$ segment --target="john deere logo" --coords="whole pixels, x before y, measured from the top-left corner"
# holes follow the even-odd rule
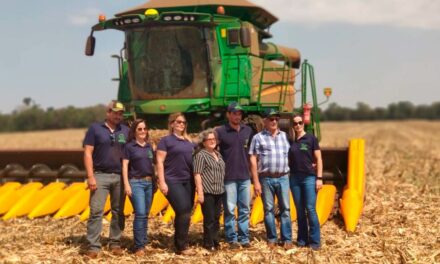
[[[300,145],[300,150],[307,151],[308,151],[308,146],[306,144],[302,143]]]
[[[126,142],[125,135],[123,134],[119,134],[118,137],[118,141],[117,139],[118,143],[125,144]]]

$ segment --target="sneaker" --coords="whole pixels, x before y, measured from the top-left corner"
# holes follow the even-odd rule
[[[233,250],[238,249],[240,249],[240,244],[236,242],[231,242],[233,243],[229,243],[229,249]]]
[[[124,251],[123,250],[120,246],[114,246],[110,248],[111,255],[112,254],[118,256],[119,256],[123,255]]]
[[[275,249],[276,247],[276,243],[274,242],[267,242],[267,246],[271,249]]]
[[[99,252],[97,251],[89,250],[85,252],[84,255],[90,259],[94,259],[98,258],[98,256]]]
[[[321,249],[320,245],[310,245],[311,249],[315,251],[319,251]]]
[[[304,242],[297,242],[297,247],[305,247],[308,245]]]

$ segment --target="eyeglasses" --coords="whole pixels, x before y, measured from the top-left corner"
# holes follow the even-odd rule
[[[110,139],[112,147],[113,145],[116,141],[116,138],[114,133],[110,133]]]
[[[147,131],[147,128],[142,128],[140,127],[135,130],[139,131]]]
[[[302,125],[303,125],[303,121],[298,121],[300,122],[293,122],[293,126]]]
[[[173,121],[175,122],[175,123],[180,125],[181,124],[186,125],[187,122],[186,121],[178,120]]]
[[[279,117],[272,117],[268,119],[272,122],[274,121],[278,122],[279,121]]]
[[[208,138],[203,140],[206,142],[207,141],[216,142],[216,138]]]

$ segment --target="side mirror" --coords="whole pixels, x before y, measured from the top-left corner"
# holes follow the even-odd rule
[[[89,56],[93,56],[94,55],[95,43],[95,39],[91,34],[87,39],[85,51],[85,55]]]
[[[240,38],[242,47],[243,47],[247,48],[251,46],[251,34],[249,28],[245,27],[241,27],[240,30]]]
[[[321,105],[328,102],[330,98],[330,97],[332,94],[332,88],[328,87],[327,87],[323,89],[323,92],[326,97],[326,99],[318,104],[319,107]]]
[[[332,92],[332,88],[328,87],[326,88],[324,88],[323,91],[324,94],[327,98],[331,96]]]
[[[240,44],[239,39],[239,29],[228,29],[227,32],[227,39],[228,45],[232,46],[233,45],[238,45]]]

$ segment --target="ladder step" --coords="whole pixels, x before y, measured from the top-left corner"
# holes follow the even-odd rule
[[[278,71],[282,72],[284,71],[288,71],[287,69],[283,68],[263,68],[263,71]]]
[[[272,84],[277,85],[286,85],[289,83],[287,82],[261,82],[262,85]]]

